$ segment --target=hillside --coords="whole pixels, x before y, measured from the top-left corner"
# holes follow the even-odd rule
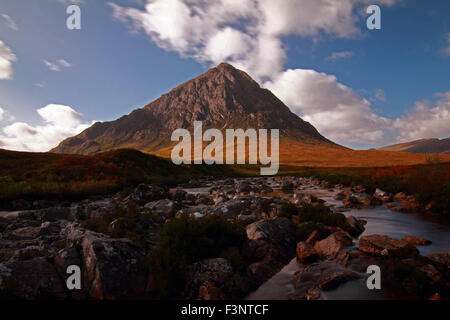
[[[379,150],[390,151],[400,151],[413,153],[417,153],[428,154],[435,153],[450,154],[450,137],[445,139],[422,139],[404,143],[392,145],[380,148]]]

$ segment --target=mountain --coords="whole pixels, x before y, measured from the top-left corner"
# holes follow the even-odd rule
[[[97,123],[76,136],[65,140],[51,152],[59,153],[90,154],[120,148],[132,148],[146,152],[167,155],[167,151],[174,143],[169,139],[174,129],[183,128],[188,129],[192,132],[194,120],[203,121],[203,128],[217,128],[221,130],[228,128],[236,129],[241,128],[270,129],[275,128],[280,129],[280,139],[287,139],[305,144],[343,148],[326,139],[310,124],[291,112],[287,106],[268,90],[262,88],[246,73],[233,67],[229,64],[223,63],[216,67],[170,91],[148,105],[114,121]]]
[[[413,153],[426,154],[436,153],[446,154],[450,154],[450,138],[442,139],[438,139],[432,138],[434,139],[422,139],[409,142],[387,146],[379,149],[379,150],[390,151],[400,151]]]

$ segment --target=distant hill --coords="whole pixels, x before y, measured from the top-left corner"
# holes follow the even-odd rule
[[[414,153],[427,154],[450,154],[450,138],[442,139],[437,139],[422,139],[404,143],[387,146],[379,149],[379,150],[390,151],[398,151]]]

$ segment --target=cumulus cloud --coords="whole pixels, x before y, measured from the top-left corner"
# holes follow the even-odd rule
[[[13,71],[12,64],[13,62],[17,61],[17,59],[15,55],[11,50],[4,42],[0,40],[0,80],[3,79],[12,79],[13,75]]]
[[[0,106],[0,121],[2,121],[4,117],[5,112]]]
[[[337,142],[349,144],[363,143],[368,144],[373,144],[384,138],[384,129],[391,124],[391,120],[377,115],[371,108],[370,102],[357,94],[350,88],[338,82],[337,77],[312,70],[297,69],[285,71],[272,81],[266,83],[265,85],[290,107],[292,111],[297,113],[316,127],[325,136]]]
[[[0,147],[11,150],[41,152],[47,151],[57,146],[64,139],[75,135],[83,131],[91,125],[83,121],[82,115],[70,107],[64,105],[50,104],[37,110],[37,112],[44,122],[41,125],[33,126],[23,122],[16,122],[3,128],[3,134],[0,134]]]
[[[63,59],[60,59],[55,62],[51,62],[47,60],[43,60],[44,64],[52,71],[56,72],[60,72],[61,71],[61,67],[67,68],[72,66],[72,64],[67,61]]]
[[[393,126],[398,134],[397,140],[401,142],[425,138],[446,138],[450,137],[450,91],[437,94],[438,100],[434,102],[434,103],[426,100],[417,102],[414,106],[412,110],[405,115],[395,120]]]
[[[353,56],[355,54],[351,51],[343,51],[341,52],[334,52],[328,57],[325,60],[329,62],[333,62],[337,60],[348,58]]]
[[[372,4],[372,0],[344,0],[340,1],[320,0],[296,0],[284,1],[262,0],[148,0],[143,8],[123,7],[109,2],[113,15],[116,19],[127,24],[132,32],[143,32],[156,44],[165,50],[177,52],[181,56],[195,59],[200,62],[214,65],[226,61],[247,72],[264,86],[271,90],[295,112],[318,128],[320,132],[331,139],[346,145],[374,145],[388,142],[391,136],[398,130],[400,136],[407,137],[405,126],[408,120],[420,118],[423,125],[432,124],[431,119],[442,119],[444,111],[436,107],[418,108],[406,117],[394,120],[383,117],[373,110],[372,105],[374,101],[386,101],[386,93],[382,90],[375,90],[373,101],[369,101],[344,84],[340,83],[336,77],[315,70],[295,69],[285,70],[286,48],[283,43],[283,37],[294,35],[321,40],[324,36],[347,39],[360,36],[361,30],[359,15],[365,13],[364,6]],[[331,61],[350,57],[355,54],[351,51],[333,52],[326,60]],[[378,5],[393,6],[401,0],[378,1]],[[421,134],[429,134],[422,129]],[[414,137],[420,134],[411,133]]]
[[[18,31],[18,26],[17,24],[9,15],[5,14],[0,14],[0,16],[4,21],[9,28],[15,31]]]

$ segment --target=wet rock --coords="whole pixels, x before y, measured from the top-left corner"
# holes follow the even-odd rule
[[[337,193],[333,198],[336,200],[341,201],[349,197],[349,193],[345,191],[344,191]]]
[[[360,274],[332,261],[325,261],[317,263],[313,263],[302,270],[294,279],[294,292],[290,298],[296,300],[305,299],[319,299],[321,295],[321,291],[325,291],[333,289],[344,283],[361,277]]]
[[[430,285],[434,286],[438,285],[443,284],[443,278],[441,274],[434,266],[430,264],[426,264],[418,269],[420,271],[425,274],[428,279],[430,283]]]
[[[359,220],[352,216],[348,216],[346,219],[346,220],[348,224],[351,228],[351,230],[349,230],[350,234],[354,236],[358,236],[362,233],[363,233],[365,229],[364,224],[363,222]]]
[[[401,192],[398,192],[398,193],[394,195],[394,200],[399,201],[407,200],[406,199],[407,197],[405,193]]]
[[[392,200],[392,196],[384,191],[378,188],[375,191],[373,196],[377,199],[384,203],[386,202],[390,202]]]
[[[186,199],[187,192],[185,190],[179,189],[175,189],[177,190],[172,191],[170,195],[172,200],[180,203]]]
[[[318,259],[318,255],[317,253],[311,245],[306,242],[299,242],[296,248],[297,260],[302,263],[307,264],[314,262]]]
[[[418,253],[417,248],[410,244],[406,241],[392,238],[384,235],[370,235],[368,236],[364,236],[359,239],[359,250],[366,253],[378,255],[386,255],[393,256],[399,258],[407,258],[412,256]]]
[[[432,243],[430,240],[424,238],[413,236],[407,236],[402,239],[402,240],[406,241],[412,245],[418,246],[429,245]]]
[[[318,255],[324,258],[330,259],[335,257],[342,249],[353,245],[353,241],[349,235],[343,232],[334,232],[333,234],[322,240],[315,243],[314,248]]]
[[[306,241],[306,243],[313,246],[317,241],[321,240],[321,236],[319,232],[320,231],[314,230],[308,237]]]

